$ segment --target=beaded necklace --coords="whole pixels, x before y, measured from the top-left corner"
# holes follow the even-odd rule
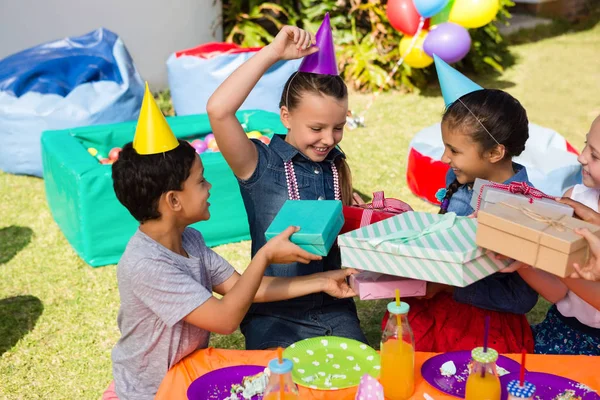
[[[300,200],[299,190],[295,173],[292,161],[291,160],[284,162],[284,166],[286,178],[286,182],[288,190],[288,196],[289,200]],[[341,192],[339,182],[339,176],[337,168],[332,160],[331,162],[331,167],[333,176],[334,186],[334,192],[335,200],[341,200]]]

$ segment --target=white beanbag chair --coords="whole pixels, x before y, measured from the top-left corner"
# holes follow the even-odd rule
[[[524,152],[518,157],[514,158],[514,161],[525,166],[530,180],[535,187],[549,195],[560,196],[569,188],[581,182],[581,166],[577,160],[578,152],[558,133],[550,129],[529,123],[529,138]],[[449,166],[440,161],[444,150],[441,133],[441,124],[437,123],[418,132],[410,143],[409,150],[407,173],[407,182],[412,192],[417,196],[435,204],[440,204],[434,196],[438,189],[445,187],[445,177]]]

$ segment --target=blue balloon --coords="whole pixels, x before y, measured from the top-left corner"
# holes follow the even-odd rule
[[[434,59],[439,82],[446,107],[450,106],[456,100],[466,94],[483,89],[483,88],[449,65],[434,53]]]
[[[442,11],[448,2],[448,0],[413,0],[415,6],[419,14],[424,18],[429,18],[437,14]]]

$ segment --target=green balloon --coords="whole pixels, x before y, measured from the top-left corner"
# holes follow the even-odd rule
[[[449,0],[449,1],[442,11],[432,17],[431,18],[430,25],[432,26],[440,24],[448,21],[451,10],[454,4],[455,0]]]

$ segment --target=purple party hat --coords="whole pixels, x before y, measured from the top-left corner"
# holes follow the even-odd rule
[[[323,21],[316,34],[316,45],[319,49],[317,52],[307,56],[303,59],[298,71],[326,75],[339,75],[335,56],[335,52],[329,14],[327,12]]]

